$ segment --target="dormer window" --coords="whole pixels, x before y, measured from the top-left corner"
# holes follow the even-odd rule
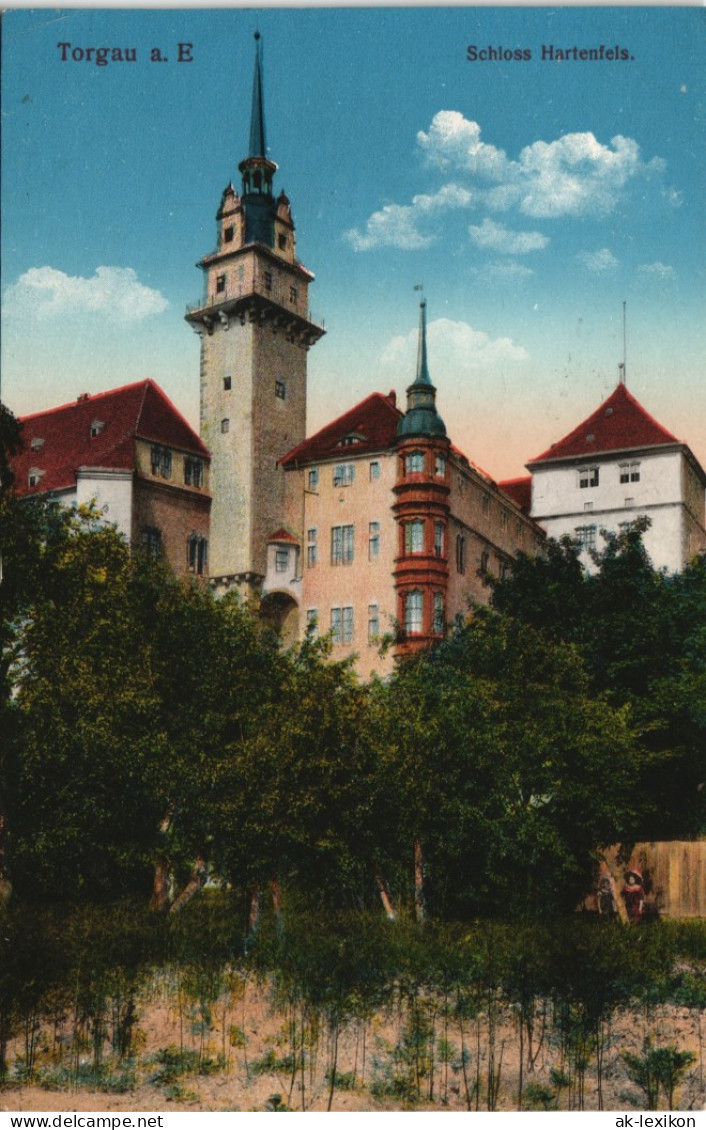
[[[95,419],[97,420],[93,420],[90,426],[90,434],[91,438],[97,437],[103,430],[105,426],[105,422]]]
[[[340,440],[338,446],[352,446],[361,443],[365,437],[357,433],[349,433]]]
[[[30,444],[30,447],[32,451],[40,450],[44,445],[44,439],[40,437],[33,437]]]
[[[39,486],[42,478],[44,476],[45,472],[38,468],[32,467],[28,473],[28,487],[33,488]]]

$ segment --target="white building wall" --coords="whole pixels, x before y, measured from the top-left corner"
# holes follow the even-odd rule
[[[685,532],[688,516],[684,493],[685,457],[681,449],[662,449],[633,452],[545,466],[533,470],[532,493],[532,514],[551,537],[557,539],[566,534],[574,536],[581,527],[596,526],[596,547],[599,551],[606,543],[600,536],[601,528],[618,532],[622,524],[646,515],[652,523],[644,538],[644,544],[655,567],[675,571],[682,569],[688,558],[688,538]],[[580,487],[580,475],[582,468],[598,468],[599,480],[596,486]],[[639,467],[639,481],[620,482],[621,463]],[[582,555],[590,568],[590,555],[586,553]],[[691,537],[697,553],[699,539]]]
[[[122,470],[79,468],[77,475],[75,502],[79,505],[94,503],[103,513],[106,523],[114,524],[125,537],[130,539],[132,535],[133,502],[133,472]],[[67,503],[74,500],[67,498]]]

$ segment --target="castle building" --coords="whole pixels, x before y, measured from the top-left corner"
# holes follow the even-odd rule
[[[26,449],[12,461],[18,490],[25,494],[48,492],[70,504],[93,500],[132,542],[166,556],[176,573],[206,576],[217,594],[234,588],[259,602],[260,612],[292,644],[310,632],[329,635],[334,660],[354,655],[360,676],[389,673],[396,659],[432,646],[471,605],[489,600],[488,577],[501,575],[518,552],[539,553],[546,535],[578,537],[588,566],[603,529],[620,530],[644,514],[652,520],[644,541],[655,565],[676,571],[706,546],[705,473],[691,451],[652,418],[621,382],[606,402],[569,434],[527,464],[530,476],[497,483],[455,447],[437,408],[427,355],[426,302],[421,303],[417,363],[402,406],[394,393],[375,392],[311,436],[306,436],[307,352],[325,332],[310,316],[308,290],[314,276],[297,260],[290,202],[284,193],[274,196],[275,163],[267,156],[260,45],[256,47],[248,154],[240,164],[241,192],[228,183],[218,207],[216,248],[199,261],[205,283],[202,297],[185,316],[200,338],[200,438],[150,379],[23,419]]]
[[[148,552],[165,556],[177,575],[208,575],[208,545],[211,498],[209,487],[210,456],[204,444],[153,380],[145,380],[97,395],[82,394],[72,403],[21,418],[23,448],[11,461],[18,496],[49,495],[66,505],[95,504],[109,523],[113,524],[135,545],[142,545]]]
[[[282,460],[287,484],[285,522],[269,539],[268,569],[263,585],[262,609],[292,641],[308,630],[330,634],[334,659],[355,653],[360,675],[389,672],[396,658],[428,647],[443,638],[451,621],[467,613],[471,602],[488,602],[487,576],[500,575],[520,548],[531,554],[542,545],[543,534],[519,501],[468,460],[450,441],[437,409],[427,361],[426,306],[421,303],[417,370],[407,392],[405,412],[398,407],[395,393],[375,393],[287,453]]]
[[[622,378],[614,391],[602,405],[572,431],[527,464],[531,474],[531,513],[551,537],[558,538],[566,534],[578,538],[586,565],[591,568],[591,551],[601,549],[601,529],[619,533],[642,515],[651,521],[643,541],[654,566],[672,572],[681,570],[697,554],[706,550],[705,472],[691,450],[655,420],[633,396]]]

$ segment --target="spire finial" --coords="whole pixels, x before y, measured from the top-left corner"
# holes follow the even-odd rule
[[[249,157],[266,157],[266,143],[262,85],[261,37],[259,31],[255,30],[254,37],[256,44],[254,77],[253,82],[249,153]]]
[[[427,384],[431,385],[431,381],[428,369],[427,356],[426,329],[426,299],[422,298],[420,302],[420,317],[418,343],[417,364],[415,380],[415,384]]]

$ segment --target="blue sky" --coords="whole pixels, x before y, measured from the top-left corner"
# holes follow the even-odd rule
[[[3,19],[3,398],[19,415],[151,375],[195,425],[198,417],[198,340],[183,320],[185,306],[201,294],[196,259],[213,249],[219,196],[246,154],[255,27],[263,34],[268,147],[293,206],[300,258],[316,275],[310,307],[328,333],[309,355],[309,430],[314,430],[373,390],[403,392],[413,375],[419,283],[428,301],[430,370],[451,438],[469,457],[500,479],[523,473],[524,463],[571,429],[614,389],[623,352],[623,302],[627,303],[627,384],[647,408],[706,464],[705,317],[706,13],[703,8],[394,8],[354,9],[14,10]],[[62,61],[59,43],[136,49],[137,62]],[[541,60],[543,47],[626,50],[629,60]],[[468,47],[529,53],[530,59],[468,61]],[[176,63],[177,43],[192,43],[193,62]],[[153,46],[167,55],[168,62],[149,62]]]

